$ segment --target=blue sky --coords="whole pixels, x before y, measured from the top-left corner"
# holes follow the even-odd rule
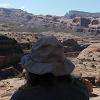
[[[7,8],[15,8],[22,9],[26,11],[30,12],[37,15],[41,14],[46,15],[46,14],[57,15],[61,15],[59,16],[66,15],[64,14],[70,10],[78,10],[83,11],[96,12],[100,12],[100,0],[0,0],[0,7]]]

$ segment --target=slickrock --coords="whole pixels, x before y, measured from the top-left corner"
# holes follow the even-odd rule
[[[77,58],[78,64],[77,66],[81,68],[82,75],[86,77],[88,76],[92,76],[90,77],[94,76],[100,78],[100,43],[95,43],[97,44],[93,44],[88,47],[81,52]]]
[[[12,95],[19,87],[25,83],[24,79],[16,78],[11,78],[13,79],[8,79],[0,81],[0,100],[10,100],[10,99]]]

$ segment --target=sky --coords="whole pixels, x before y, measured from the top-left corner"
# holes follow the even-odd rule
[[[90,12],[100,12],[100,0],[0,0],[0,7],[5,8],[14,8],[21,9],[28,12],[32,13],[36,15],[41,15],[39,14],[45,15],[49,14],[50,15],[55,15],[62,16],[66,14],[66,12],[68,12],[70,10],[76,10]]]

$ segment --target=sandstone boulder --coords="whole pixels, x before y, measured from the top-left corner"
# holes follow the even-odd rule
[[[20,46],[15,39],[12,39],[2,35],[0,35],[0,70],[10,66],[13,65],[17,64],[20,60],[21,55],[22,57],[23,52]]]
[[[90,23],[93,25],[98,25],[99,23],[99,21],[95,19],[96,20],[94,20]]]
[[[81,47],[80,46],[77,42],[76,40],[72,39],[68,39],[64,41],[63,40],[63,44],[65,48],[65,52],[80,51]]]
[[[77,67],[78,66],[77,68],[80,68],[81,74],[82,72],[83,77],[91,77],[95,76],[96,77],[100,77],[100,43],[97,43],[93,44],[88,47],[81,52],[77,58],[78,63]]]
[[[14,77],[21,74],[19,71],[12,66],[13,67],[6,68],[1,70],[0,73],[0,78],[1,80],[4,79],[11,77]]]
[[[82,26],[86,28],[88,28],[89,24],[90,24],[91,20],[87,18],[80,18],[80,26]]]

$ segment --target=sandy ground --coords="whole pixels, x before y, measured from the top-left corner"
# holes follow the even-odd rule
[[[0,100],[10,100],[10,98],[12,95],[18,88],[19,87],[25,83],[26,82],[22,79],[18,78],[12,78],[14,79],[9,79],[0,81]]]
[[[93,92],[95,95],[99,95],[96,97],[90,97],[90,100],[100,100],[100,88],[93,88]]]
[[[25,80],[24,79],[16,78],[12,78],[14,79],[9,79],[0,81],[0,100],[10,100],[10,99],[12,95],[18,88],[19,87],[25,83]],[[90,97],[90,100],[100,100],[100,88],[94,88],[93,90],[93,94],[97,95],[99,96],[94,97]]]

